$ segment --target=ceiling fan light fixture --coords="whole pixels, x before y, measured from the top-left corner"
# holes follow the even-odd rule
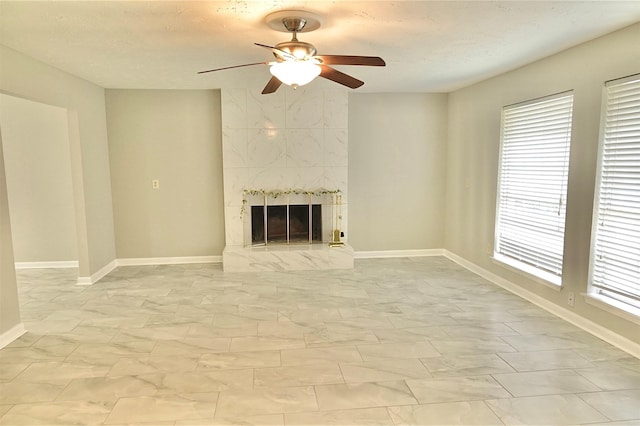
[[[321,67],[314,61],[286,61],[282,62],[275,62],[270,65],[270,73],[283,83],[290,86],[295,87],[306,85],[320,75],[321,71]]]

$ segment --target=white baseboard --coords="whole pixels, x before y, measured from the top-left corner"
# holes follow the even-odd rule
[[[359,259],[384,258],[410,257],[433,256],[441,256],[445,254],[445,249],[410,249],[408,250],[396,250],[374,251],[356,251],[354,254],[354,258]]]
[[[194,256],[190,257],[171,257],[149,258],[127,258],[117,259],[117,266],[140,266],[163,265],[188,264],[222,263],[222,256]]]
[[[78,268],[80,263],[76,260],[77,261],[52,261],[30,262],[15,262],[15,266],[16,270],[31,269],[40,269],[63,268]]]
[[[117,267],[117,261],[113,259],[113,261],[106,265],[95,273],[88,277],[78,277],[77,281],[77,285],[93,285]]]
[[[89,277],[78,277],[77,284],[80,285],[93,285],[117,267],[122,266],[141,266],[164,265],[189,264],[214,263],[222,263],[222,256],[194,256],[192,257],[173,257],[151,258],[126,258],[114,260],[104,267]]]
[[[553,303],[546,299],[523,288],[447,250],[444,250],[444,255],[451,260],[468,270],[480,276],[514,294],[532,303],[566,321],[601,339],[626,352],[640,359],[640,344],[632,341],[590,320],[571,311]]]
[[[8,345],[15,340],[21,336],[26,333],[26,329],[24,327],[23,323],[19,323],[4,333],[0,334],[0,349],[1,349]]]

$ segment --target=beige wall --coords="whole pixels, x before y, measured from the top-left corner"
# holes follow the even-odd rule
[[[224,237],[220,91],[142,90],[106,90],[106,96],[109,143],[113,196],[116,248],[118,258],[183,257],[221,255],[225,244]],[[152,189],[153,179],[159,180],[159,189]]]
[[[459,255],[475,264],[567,309],[567,293],[571,291],[578,295],[587,291],[590,239],[600,119],[602,88],[605,81],[640,72],[640,57],[637,52],[640,38],[640,23],[571,49],[517,70],[452,93],[449,98],[449,138],[447,162],[446,231],[445,248]],[[500,131],[501,108],[505,105],[567,90],[574,90],[574,124],[572,129],[562,292],[554,290],[492,262]],[[587,304],[582,297],[576,297],[575,312],[636,342],[640,342],[637,325]]]
[[[11,229],[7,191],[2,143],[2,137],[0,133],[0,343],[5,340],[9,340],[17,336],[8,336],[4,339],[3,334],[8,332],[20,324],[20,318],[14,261]]]
[[[447,126],[447,94],[359,94],[351,93],[349,99],[349,241],[356,251],[400,250],[442,248],[444,244],[443,232]]]
[[[78,257],[80,261],[80,276],[90,276],[115,260],[115,250],[105,111],[104,90],[98,86],[49,66],[5,47],[0,46],[0,91],[6,94],[64,108],[68,111],[69,132],[75,211],[78,239]]]
[[[0,126],[3,142],[9,204],[11,214],[15,262],[74,261],[78,259],[71,175],[68,123],[67,114],[65,109],[0,94]]]

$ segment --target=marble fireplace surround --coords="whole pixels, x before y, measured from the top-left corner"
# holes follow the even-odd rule
[[[259,89],[222,89],[223,166],[226,246],[223,252],[223,267],[225,271],[253,271],[331,269],[353,268],[353,249],[347,244],[341,247],[330,247],[332,222],[331,196],[314,196],[313,204],[323,203],[323,243],[257,246],[250,246],[250,216],[247,212],[251,205],[264,205],[264,197],[260,195],[245,196],[245,190],[272,191],[294,189],[314,192],[322,188],[341,191],[341,203],[343,242],[347,242],[348,195],[347,191],[348,159],[348,93],[340,89],[322,90],[305,87],[294,90],[284,86],[274,94],[261,95]],[[285,197],[288,204],[305,204],[309,202],[308,195],[292,194]],[[279,197],[267,201],[269,205],[283,204],[283,199]],[[243,198],[246,202],[243,210]]]

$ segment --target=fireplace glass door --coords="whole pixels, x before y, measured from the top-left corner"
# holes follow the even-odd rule
[[[251,222],[252,244],[322,242],[322,217],[320,204],[312,204],[310,213],[308,204],[302,205],[269,205],[265,211],[264,206],[251,206]],[[265,236],[265,226],[266,228],[266,239]]]

